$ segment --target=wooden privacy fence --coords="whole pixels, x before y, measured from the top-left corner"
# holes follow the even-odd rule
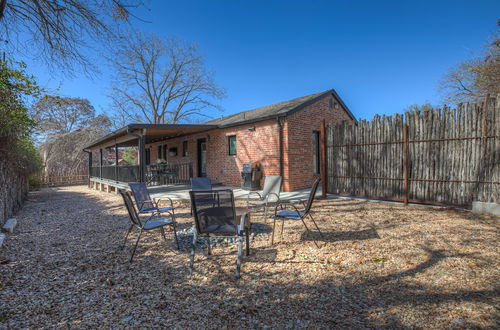
[[[500,97],[487,99],[481,104],[463,104],[455,110],[448,108],[422,112],[408,112],[403,115],[376,117],[371,121],[361,121],[354,125],[347,123],[337,126],[327,128],[327,136],[328,192],[333,194],[374,198],[406,202],[468,206],[474,201],[495,202],[500,204],[500,102],[494,102]]]
[[[72,169],[70,170],[62,170],[54,171],[41,175],[40,178],[43,186],[58,186],[71,185],[88,184],[88,173],[87,169]]]

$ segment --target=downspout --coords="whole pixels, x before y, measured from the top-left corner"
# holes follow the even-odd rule
[[[284,182],[284,180],[283,175],[284,177],[284,169],[283,144],[283,126],[281,122],[280,117],[276,117],[277,122],[278,126],[279,146],[279,169],[280,175],[283,179]]]
[[[139,179],[140,182],[145,182],[144,178],[145,176],[145,142],[144,135],[142,134],[132,133],[130,129],[127,129],[127,134],[137,137],[139,141],[139,174],[140,178]]]

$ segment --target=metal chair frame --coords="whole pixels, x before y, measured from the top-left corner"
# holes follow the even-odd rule
[[[135,253],[143,231],[147,231],[159,228],[162,236],[166,243],[168,242],[165,235],[164,226],[172,226],[178,251],[180,249],[176,230],[176,222],[175,215],[169,211],[170,217],[160,217],[161,212],[154,212],[144,221],[141,220],[139,214],[136,209],[129,194],[126,190],[120,189],[119,191],[123,199],[129,215],[129,217],[132,223],[129,228],[122,246],[122,250],[124,249],[128,239],[128,237],[134,227],[139,229],[139,234],[133,249],[129,262],[132,263]],[[152,224],[151,227],[147,225]]]
[[[161,213],[166,212],[172,213],[175,219],[175,208],[173,205],[173,200],[167,196],[160,198],[151,198],[148,191],[145,183],[129,183],[130,188],[133,196],[136,203],[137,209],[139,214],[143,214],[157,212]],[[169,200],[170,206],[161,208],[159,206],[160,202]],[[142,192],[145,196],[143,200],[140,195]]]
[[[314,181],[306,204],[303,200],[281,200],[279,204],[276,204],[273,225],[273,230],[271,240],[271,245],[275,244],[274,243],[274,237],[275,233],[276,219],[278,218],[282,219],[281,234],[281,240],[283,236],[284,224],[286,219],[300,219],[307,231],[311,232],[304,219],[309,216],[319,233],[321,237],[324,237],[322,233],[311,213],[312,211],[311,209],[319,183],[321,179],[319,178]],[[278,205],[283,211],[287,207],[292,208],[292,212],[296,212],[296,216],[291,217],[286,215],[280,215],[278,212]],[[297,202],[301,203],[304,208],[301,212],[297,206],[296,206]],[[317,242],[313,237],[313,240],[317,248],[320,248]]]
[[[280,198],[279,194],[281,190],[282,182],[282,177],[278,176],[266,176],[264,187],[262,191],[262,194],[258,192],[254,191],[250,191],[247,196],[247,207],[252,207],[255,209],[264,208],[264,222],[267,223],[267,219],[268,207],[271,205],[278,205],[280,202]],[[278,193],[271,191],[274,186],[266,187],[266,183],[270,181],[267,180],[277,180],[279,177],[279,186]],[[264,205],[252,205],[252,195],[257,195],[260,202],[264,202]],[[270,200],[270,197],[275,197],[275,201]]]
[[[221,237],[238,236],[238,249],[236,265],[236,276],[239,280],[241,272],[241,260],[243,248],[243,234],[246,238],[246,255],[250,255],[249,229],[246,225],[246,219],[240,219],[240,224],[236,226],[236,214],[234,202],[234,196],[232,190],[228,189],[220,190],[213,191],[213,196],[217,195],[217,200],[219,200],[219,195],[223,193],[229,193],[231,198],[231,206],[234,219],[235,232],[230,232],[219,234],[203,230],[200,223],[197,206],[195,199],[197,194],[204,193],[205,195],[209,191],[189,191],[195,220],[195,227],[192,244],[190,259],[190,274],[192,274],[194,270],[194,262],[196,247],[196,241],[199,236],[204,236],[207,241],[207,254],[212,256],[210,240],[210,237]],[[248,214],[241,216],[249,216]]]

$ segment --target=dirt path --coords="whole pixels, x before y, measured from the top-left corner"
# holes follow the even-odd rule
[[[246,258],[242,268],[242,280],[234,281],[235,247],[218,247],[214,249],[215,256],[209,258],[202,253],[197,254],[194,276],[188,276],[188,252],[170,249],[174,246],[161,240],[159,232],[147,233],[141,242],[133,265],[127,263],[132,240],[124,251],[119,248],[129,223],[119,196],[89,190],[84,187],[67,187],[56,189],[45,189],[30,195],[30,201],[16,217],[20,223],[0,252],[0,328],[77,327],[121,328],[132,327],[220,328],[224,327],[271,328],[436,327],[496,327],[499,319],[499,218],[478,216],[466,211],[420,207],[407,207],[360,201],[338,200],[316,201],[316,219],[324,232],[319,251],[312,243],[310,234],[306,233],[300,223],[286,224],[283,241],[271,247],[266,238],[252,241],[252,255]],[[188,208],[178,209],[180,229],[190,228],[192,222]],[[259,214],[252,219],[261,222]]]

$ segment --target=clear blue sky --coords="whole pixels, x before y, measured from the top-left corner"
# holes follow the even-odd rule
[[[374,114],[391,114],[400,112],[409,105],[429,102],[440,105],[442,99],[437,89],[439,80],[453,65],[480,53],[483,46],[496,29],[496,23],[500,15],[500,0],[452,1],[268,1],[190,1],[169,1],[151,0],[149,11],[143,10],[138,15],[152,23],[136,23],[141,30],[154,32],[161,36],[176,36],[185,40],[199,43],[207,67],[215,72],[215,81],[227,90],[227,98],[220,102],[226,115],[332,88],[336,90],[357,118],[372,118]],[[86,78],[70,79],[53,76],[40,66],[30,65],[30,71],[37,75],[42,85],[55,87],[60,86],[60,94],[88,98],[100,112],[108,108],[107,92],[111,73],[104,64],[101,68],[103,75],[92,81]]]

